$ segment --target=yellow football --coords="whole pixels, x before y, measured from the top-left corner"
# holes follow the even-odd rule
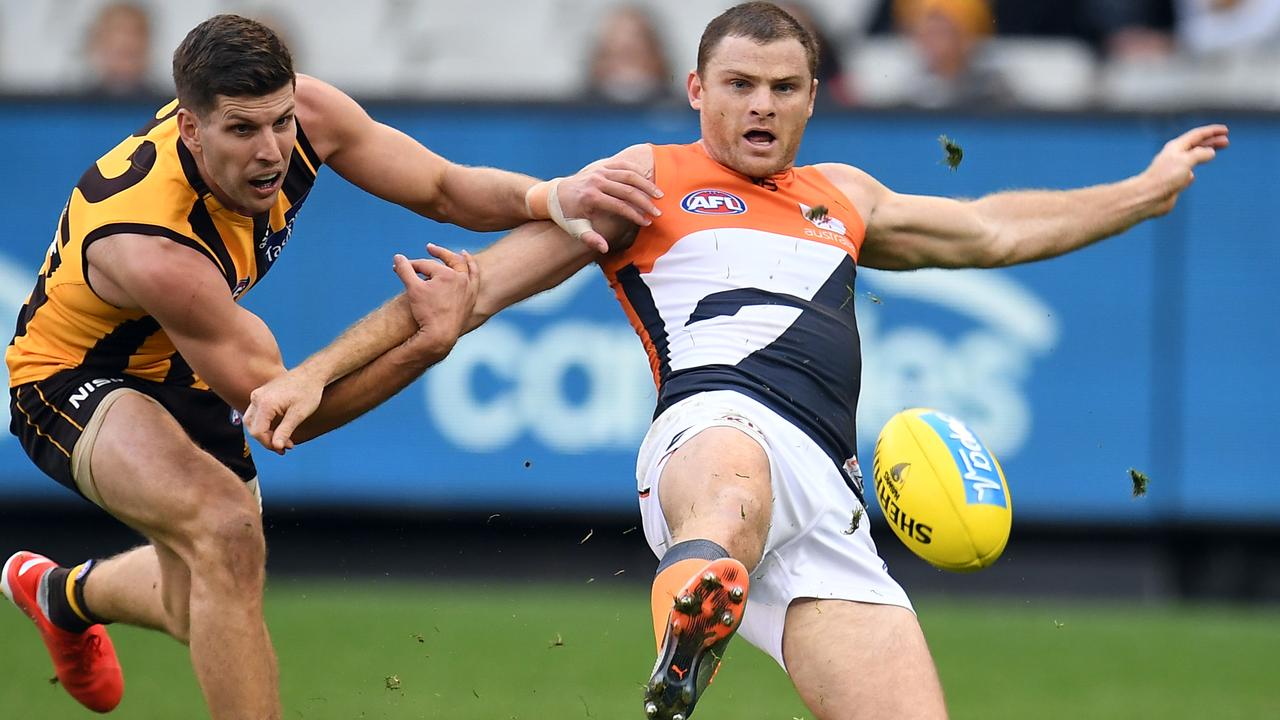
[[[996,458],[969,427],[960,420],[934,409],[912,408],[895,414],[882,429],[874,449],[873,474],[875,493],[886,520],[897,536],[916,554],[934,566],[947,570],[966,572],[988,567],[1000,556],[1007,543],[1011,530],[1012,510],[1007,482]]]

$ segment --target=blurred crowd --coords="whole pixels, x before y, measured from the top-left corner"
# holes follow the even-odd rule
[[[297,66],[363,96],[475,100],[579,100],[622,105],[679,104],[703,24],[731,2],[716,0],[472,0],[466,4],[436,0],[370,0],[359,4],[335,0],[192,0],[182,3],[135,0],[0,0],[0,91],[13,95],[64,94],[133,97],[168,94],[168,55],[188,28],[215,12],[239,12],[275,26],[295,52]],[[1180,109],[1206,107],[1280,109],[1280,0],[809,0],[780,3],[820,38],[820,103],[843,107]]]

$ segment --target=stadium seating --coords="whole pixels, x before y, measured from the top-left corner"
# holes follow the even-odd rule
[[[596,25],[612,4],[585,0],[472,0],[464,4],[437,0],[373,0],[355,5],[344,0],[312,0],[304,5],[284,0],[191,0],[181,3],[150,3],[153,47],[149,64],[152,84],[163,92],[169,85],[169,52],[195,23],[216,12],[233,11],[255,15],[276,26],[294,49],[299,70],[320,76],[359,96],[437,99],[562,100],[574,98],[583,86]],[[1072,39],[996,38],[987,47],[986,59],[1005,74],[1021,106],[1059,110],[1100,105],[1122,109],[1206,106],[1280,108],[1280,52],[1268,51],[1205,58],[1180,55],[1163,61],[1100,63],[1089,48]],[[23,94],[74,93],[85,87],[84,44],[89,25],[106,0],[66,0],[55,3],[0,0],[0,92]],[[833,42],[840,43],[859,102],[873,106],[899,104],[904,81],[917,71],[912,50],[901,39],[864,36],[877,0],[808,0],[816,21]],[[673,69],[672,86],[683,89],[685,70],[694,65],[698,37],[705,22],[730,3],[725,0],[646,0],[661,27]]]

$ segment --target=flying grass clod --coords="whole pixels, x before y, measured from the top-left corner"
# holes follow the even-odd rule
[[[964,153],[963,148],[953,140],[945,135],[940,135],[938,139],[944,151],[945,155],[943,162],[953,171],[957,170],[963,159]]]

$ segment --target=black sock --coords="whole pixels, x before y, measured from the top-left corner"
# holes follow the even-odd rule
[[[49,619],[57,627],[67,632],[82,633],[94,624],[105,624],[102,620],[90,612],[84,599],[84,586],[90,572],[96,564],[91,560],[75,568],[67,568],[59,567],[49,572],[43,582],[46,586],[46,606]],[[68,585],[70,585],[70,599],[68,595]]]
[[[663,570],[683,560],[690,559],[703,559],[711,561],[731,556],[724,547],[713,541],[705,539],[694,539],[684,541],[671,546],[660,562],[655,574],[661,574]]]

